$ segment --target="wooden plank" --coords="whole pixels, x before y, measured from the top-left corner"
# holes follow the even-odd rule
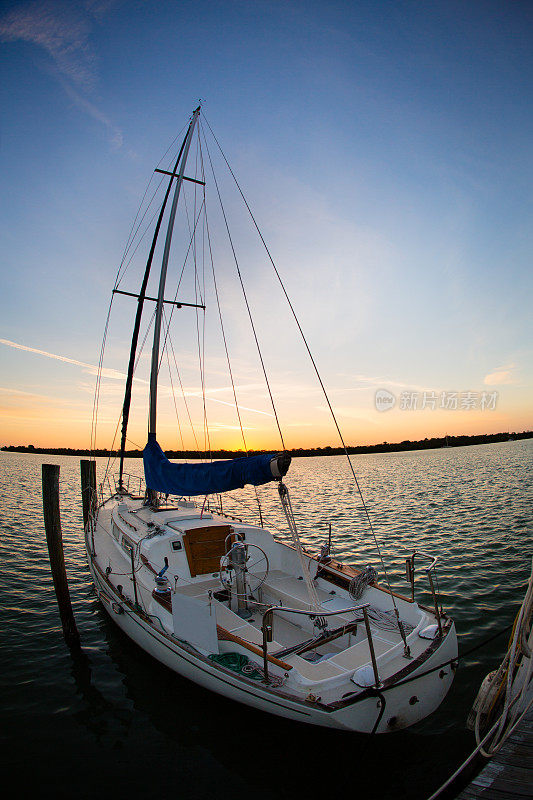
[[[524,798],[533,798],[533,712],[530,712],[503,746],[463,791],[459,795],[457,800],[522,800]]]
[[[195,559],[200,559],[217,557],[220,559],[224,553],[224,539],[221,540],[209,540],[190,543],[191,549]],[[222,548],[221,556],[219,554]]]
[[[500,782],[518,784],[528,784],[532,786],[532,781],[533,773],[528,769],[507,765],[503,765],[497,764],[491,771],[483,770],[482,777],[478,776],[472,783],[482,786],[497,786]]]
[[[503,765],[512,767],[515,766],[533,771],[533,760],[530,753],[520,753],[514,752],[512,753],[504,753],[499,755],[498,763]],[[530,761],[529,765],[524,766],[524,762]],[[532,774],[532,780],[533,778],[533,772]]]
[[[141,562],[155,575],[157,575],[158,574],[154,567],[152,566],[147,557],[143,554],[141,554],[140,557]]]
[[[224,542],[226,536],[234,530],[228,525],[214,525],[212,526],[205,526],[200,528],[190,529],[184,534],[191,544],[206,541],[211,541]]]
[[[257,646],[228,631],[219,625],[217,625],[217,630],[220,640],[231,641],[237,644],[263,658],[263,650]],[[267,655],[267,660],[271,663],[287,671],[292,670],[292,665],[288,664],[272,655]]]
[[[225,540],[233,531],[232,527],[228,525],[208,526],[196,529],[190,529],[183,534],[183,541],[190,571],[192,577],[219,571],[220,567],[220,560],[226,551]]]

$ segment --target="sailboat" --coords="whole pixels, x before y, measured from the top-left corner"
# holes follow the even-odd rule
[[[333,556],[330,540],[316,553],[303,545],[289,490],[290,455],[286,452],[263,453],[231,459],[177,464],[168,459],[157,441],[157,398],[166,307],[196,307],[196,313],[205,314],[205,297],[169,300],[164,294],[177,209],[186,185],[202,194],[195,208],[204,207],[207,176],[202,164],[200,106],[191,117],[173,167],[155,170],[167,182],[139,292],[124,292],[115,285],[114,294],[133,295],[137,301],[123,407],[118,474],[112,484],[108,472],[96,495],[85,529],[88,559],[96,591],[105,610],[123,632],[153,657],[183,677],[233,701],[279,716],[318,726],[368,733],[390,732],[410,726],[435,711],[446,695],[453,680],[457,655],[456,631],[435,588],[437,558],[417,551],[405,560],[410,592],[404,596],[392,591],[385,567],[383,580],[371,565],[357,571]],[[139,359],[139,335],[143,310],[148,303],[154,304],[147,443],[143,453],[145,482],[129,479],[124,465],[135,367]],[[248,485],[255,487],[271,483],[276,487],[286,526],[284,537],[276,536],[264,523],[233,518],[210,500]],[[150,273],[164,221],[166,229],[156,298],[146,295]],[[430,607],[415,601],[415,563],[423,562],[424,589],[432,599]],[[196,143],[196,177],[185,174],[193,138]],[[190,205],[190,254],[198,226]],[[357,490],[359,484],[346,452]]]

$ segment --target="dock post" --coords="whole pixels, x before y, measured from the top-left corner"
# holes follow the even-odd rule
[[[93,460],[80,460],[81,478],[81,485],[82,501],[84,528],[85,530],[89,519],[93,516],[96,505],[97,498],[96,487],[96,462]]]
[[[60,469],[59,465],[42,464],[42,486],[44,522],[52,576],[59,609],[63,632],[66,643],[71,648],[80,649],[80,640],[73,613],[66,574],[60,517],[59,498],[59,477]]]

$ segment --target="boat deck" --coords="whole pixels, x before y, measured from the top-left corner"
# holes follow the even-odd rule
[[[485,800],[521,800],[533,797],[533,709],[531,709],[501,749],[486,765],[464,790],[458,795],[457,800],[477,800],[481,798]]]
[[[315,658],[295,653],[279,656],[308,680],[317,681],[350,677],[356,668],[370,663],[371,657],[369,645],[362,627],[360,633],[347,633],[344,637],[323,644],[317,643],[317,647],[313,649]],[[280,570],[271,570],[268,581],[262,588],[263,600],[271,604],[302,608],[307,607],[307,596],[305,583]],[[262,645],[263,638],[261,630],[262,612],[258,609],[247,619],[241,618],[224,603],[214,600],[217,624],[230,634],[258,647]],[[313,635],[313,628],[303,622],[303,617],[286,618],[281,611],[274,620],[274,640],[268,644],[268,650],[274,656],[285,648],[307,640]],[[188,596],[206,604],[210,602],[208,593],[220,587],[218,579],[210,580],[181,585],[176,588],[176,593]],[[372,626],[373,641],[375,654],[379,658],[401,643],[399,632],[378,630]],[[324,610],[344,609],[350,602],[336,594],[335,590],[328,592],[317,588],[317,595]],[[354,618],[353,614],[341,614],[332,618],[336,626],[353,624]],[[390,664],[381,664],[382,675],[387,676],[396,668],[391,660]]]

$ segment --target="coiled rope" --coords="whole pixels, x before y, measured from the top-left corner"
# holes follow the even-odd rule
[[[378,575],[377,571],[373,566],[369,565],[358,574],[354,576],[350,582],[348,589],[350,596],[356,601],[361,598],[366,588],[376,582]]]

